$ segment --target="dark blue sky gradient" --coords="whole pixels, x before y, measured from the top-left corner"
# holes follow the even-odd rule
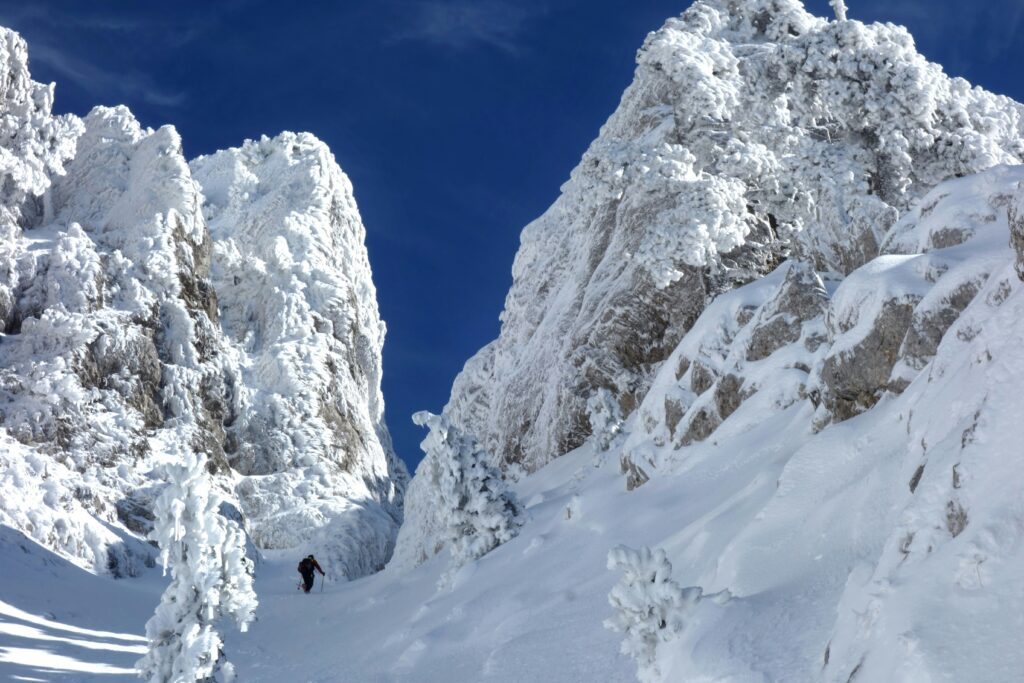
[[[495,337],[521,228],[545,210],[631,80],[635,53],[647,33],[689,5],[688,0],[585,1],[473,0],[326,2],[66,2],[0,0],[0,23],[18,29],[30,42],[30,65],[36,80],[57,82],[57,111],[84,114],[95,104],[127,104],[146,126],[176,125],[190,157],[238,144],[244,139],[287,130],[309,130],[328,143],[352,181],[368,234],[369,253],[388,335],[384,353],[384,389],[388,421],[398,453],[412,468],[419,460],[420,431],[408,418],[417,409],[439,410],[446,402],[452,380],[470,354]],[[1024,101],[1024,0],[848,0],[850,18],[892,21],[909,26],[926,56],[978,85]],[[807,7],[821,15],[831,14],[826,0],[813,0]]]

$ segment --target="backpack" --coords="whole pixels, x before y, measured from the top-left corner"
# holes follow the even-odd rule
[[[311,561],[307,558],[303,558],[300,562],[298,566],[298,571],[303,574],[308,574],[313,572],[313,565]]]

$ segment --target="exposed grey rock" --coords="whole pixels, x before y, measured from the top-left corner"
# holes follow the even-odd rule
[[[721,424],[721,420],[718,414],[714,410],[707,407],[702,407],[693,412],[686,430],[678,441],[679,446],[684,446],[704,440],[713,433],[716,428]]]
[[[742,392],[743,380],[735,375],[730,373],[723,376],[715,386],[714,403],[719,416],[724,422],[739,406],[746,397]]]
[[[916,300],[898,299],[894,298],[884,302],[879,313],[871,323],[870,332],[852,348],[831,353],[825,358],[821,371],[821,376],[825,389],[823,399],[831,415],[838,421],[845,420],[873,406],[889,386],[889,377],[897,359],[900,347],[911,323]]]
[[[678,400],[667,396],[664,401],[665,419],[665,423],[671,437],[674,435],[678,425],[682,419],[685,413],[684,407],[680,404]]]
[[[942,298],[938,305],[922,309],[919,305],[914,311],[910,326],[898,353],[898,358],[915,370],[921,370],[935,354],[939,343],[945,333],[976,295],[984,281],[971,280],[963,283],[954,289],[952,293]],[[901,382],[898,388],[902,390],[906,383]]]
[[[752,333],[746,356],[747,361],[755,361],[765,358],[778,349],[801,338],[803,323],[821,316],[827,308],[828,297],[820,278],[806,262],[790,262],[785,279],[775,296],[762,308]]]
[[[968,523],[968,516],[966,511],[960,503],[952,500],[947,503],[946,514],[946,526],[948,531],[954,538],[962,533]]]
[[[696,361],[690,364],[690,371],[691,389],[696,395],[700,395],[712,387],[715,381],[715,375],[709,367],[700,361]]]
[[[1008,213],[1011,241],[1011,245],[1015,250],[1017,255],[1016,264],[1016,270],[1020,279],[1024,281],[1024,182],[1018,185],[1015,199],[1009,206]]]
[[[641,486],[650,479],[649,474],[641,467],[637,465],[630,454],[623,453],[620,459],[620,470],[622,474],[626,475],[626,490],[631,491]]]

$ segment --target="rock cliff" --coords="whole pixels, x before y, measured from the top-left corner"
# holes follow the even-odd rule
[[[30,81],[26,44],[15,32],[0,32],[0,106],[3,110],[0,275],[0,480],[5,485],[0,520],[85,565],[122,574],[152,557],[138,536],[148,531],[152,501],[163,485],[158,473],[167,439],[209,454],[212,473],[256,542],[263,547],[309,546],[336,555],[341,572],[354,577],[377,569],[389,558],[398,524],[406,473],[393,452],[382,416],[380,353],[385,329],[378,315],[361,223],[349,183],[324,145],[309,135],[284,134],[188,163],[174,128],[144,129],[126,108],[97,108],[84,118],[51,115],[54,88]]]

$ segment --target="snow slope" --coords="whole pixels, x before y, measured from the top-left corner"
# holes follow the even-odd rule
[[[153,570],[131,581],[116,581],[91,573],[44,549],[24,535],[5,526],[0,526],[0,574],[3,578],[3,590],[0,596],[0,681],[41,681],[68,683],[136,680],[133,663],[144,654],[146,645],[141,626],[151,613],[162,586],[158,571]]]

